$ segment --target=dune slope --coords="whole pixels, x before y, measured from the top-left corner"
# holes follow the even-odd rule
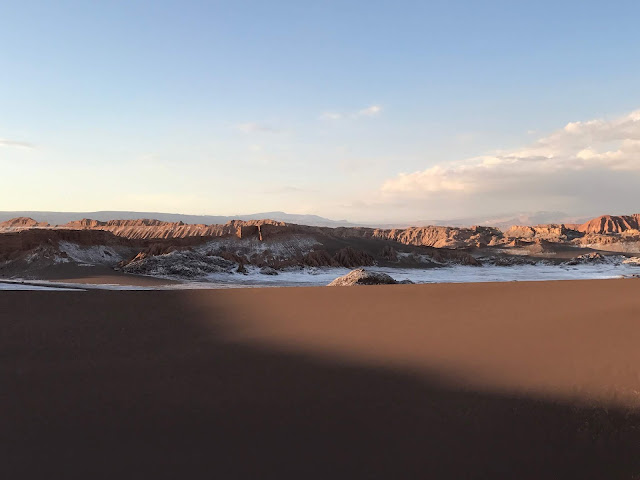
[[[322,288],[216,291],[126,292],[4,292],[0,297],[0,365],[2,427],[0,473],[5,478],[40,478],[64,473],[64,478],[182,477],[310,479],[333,478],[586,478],[635,479],[640,472],[639,349],[640,283],[635,280],[466,285],[411,285],[333,289]]]

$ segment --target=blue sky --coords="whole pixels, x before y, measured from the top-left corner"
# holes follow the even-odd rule
[[[6,176],[0,196],[0,210],[144,210],[209,214],[231,214],[275,210],[371,221],[432,219],[495,214],[512,211],[559,210],[572,214],[622,213],[640,209],[635,187],[640,179],[640,118],[640,38],[637,34],[639,2],[514,2],[216,1],[37,2],[0,2],[0,164]]]

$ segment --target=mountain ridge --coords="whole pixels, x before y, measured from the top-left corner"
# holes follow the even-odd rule
[[[276,215],[266,216],[274,213],[282,216],[283,212],[271,212],[263,214],[246,215],[244,219],[235,218],[220,222],[209,223],[205,222],[192,223],[181,220],[169,221],[154,217],[120,218],[111,218],[104,220],[86,217],[60,224],[54,224],[23,215],[3,220],[4,216],[0,214],[0,229],[7,230],[13,229],[38,228],[97,229],[116,231],[142,229],[167,231],[169,235],[162,235],[157,238],[177,238],[187,236],[217,236],[223,227],[237,228],[267,224],[288,228],[303,227],[329,228],[338,230],[351,229],[364,229],[376,231],[388,231],[392,235],[398,235],[398,232],[429,228],[451,231],[474,230],[500,230],[507,236],[520,236],[533,237],[545,230],[547,237],[550,230],[554,231],[551,235],[559,235],[571,231],[584,234],[597,234],[608,235],[640,230],[640,213],[628,215],[603,215],[588,220],[582,223],[546,223],[533,225],[515,224],[507,228],[490,225],[473,225],[468,227],[432,224],[422,226],[400,227],[373,227],[352,224],[347,226],[340,225],[340,221],[334,221],[315,216],[283,214],[287,217],[316,217],[339,225],[318,225],[279,220]],[[201,216],[196,218],[203,220],[216,217]],[[174,235],[171,231],[183,231],[181,235]],[[177,214],[167,214],[178,217],[190,217]],[[138,212],[125,212],[132,214]]]
[[[514,212],[491,216],[444,219],[420,219],[409,221],[351,221],[344,219],[336,220],[312,214],[292,214],[280,211],[273,211],[239,215],[197,215],[174,213],[126,211],[106,211],[82,212],[35,211],[0,211],[0,222],[11,220],[19,217],[30,218],[39,223],[47,223],[53,226],[86,219],[92,219],[98,221],[152,219],[169,222],[182,222],[186,224],[223,224],[233,220],[241,220],[245,221],[267,219],[301,225],[329,227],[364,227],[392,229],[435,225],[453,227],[488,226],[506,229],[514,225],[567,224],[582,224],[596,216],[572,216],[562,212],[539,211],[535,212]]]
[[[0,222],[0,269],[10,276],[71,263],[116,267],[127,273],[196,277],[219,271],[243,273],[248,265],[269,271],[290,268],[334,266],[350,267],[380,265],[428,268],[447,265],[480,265],[486,263],[502,266],[544,261],[557,263],[570,260],[576,263],[605,261],[601,253],[627,255],[640,253],[640,214],[619,216],[605,215],[578,225],[551,224],[532,226],[516,226],[504,231],[494,227],[480,226],[466,227],[430,226],[402,228],[336,227],[302,225],[267,219],[255,220],[232,220],[222,224],[190,224],[152,219],[119,219],[104,221],[84,219],[57,226],[48,226],[26,216]]]
[[[344,220],[334,220],[316,215],[306,214],[291,214],[279,211],[263,212],[251,214],[226,216],[218,215],[196,215],[172,213],[154,212],[120,211],[68,212],[46,211],[0,211],[0,222],[4,222],[18,218],[31,218],[37,223],[47,223],[52,226],[61,225],[85,219],[90,219],[102,222],[113,220],[129,220],[150,219],[168,222],[182,222],[186,224],[202,224],[209,225],[226,223],[233,220],[242,220],[246,221],[267,219],[313,226],[327,226],[331,227],[348,226],[360,226],[358,224]]]

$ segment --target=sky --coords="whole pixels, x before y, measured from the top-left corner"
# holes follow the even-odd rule
[[[574,216],[640,212],[640,37],[637,32],[640,2],[634,1],[323,1],[74,1],[0,1],[0,210],[96,211],[117,210],[229,215],[277,210],[354,221],[394,222],[497,215],[509,212],[560,211]]]

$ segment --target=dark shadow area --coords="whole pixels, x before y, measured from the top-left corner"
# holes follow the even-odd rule
[[[0,303],[0,477],[8,479],[31,478],[141,478],[408,479],[553,479],[632,479],[640,476],[640,414],[617,409],[593,408],[453,389],[434,379],[399,371],[364,367],[234,343],[225,337],[225,305],[208,312],[206,319],[186,302],[184,292],[1,292]]]

